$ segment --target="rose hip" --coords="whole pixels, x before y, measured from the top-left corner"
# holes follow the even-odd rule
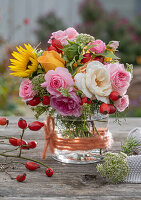
[[[32,149],[36,148],[37,144],[37,142],[35,141],[31,141],[27,143],[29,144],[28,145],[30,149]]]
[[[19,128],[24,129],[28,128],[27,127],[27,123],[26,120],[25,120],[21,118],[20,118],[18,122],[18,124]]]
[[[110,111],[110,107],[107,105],[109,104],[103,103],[100,105],[100,113],[104,114],[105,115],[109,113]]]
[[[27,141],[23,140],[22,141],[22,149],[29,149],[29,147]],[[17,145],[20,146],[21,146],[21,139],[17,139]]]
[[[116,112],[116,109],[114,105],[112,104],[108,104],[108,105],[110,109],[109,114],[112,114]]]
[[[27,162],[25,166],[26,168],[32,171],[36,170],[37,169],[41,167],[37,164],[33,162]]]
[[[110,99],[113,101],[117,101],[120,97],[121,98],[120,94],[118,92],[114,91],[110,93],[109,98]]]
[[[37,121],[33,121],[35,122],[31,122],[28,126],[29,129],[33,131],[37,131],[41,129],[44,125],[44,123]]]
[[[45,105],[49,105],[50,103],[50,97],[48,96],[43,96],[42,100],[42,104]]]
[[[91,100],[87,100],[89,99],[87,97],[83,97],[85,98],[82,98],[81,103],[82,106],[84,103],[91,104]]]
[[[26,104],[32,106],[36,106],[41,102],[41,98],[36,96],[31,100],[26,102]]]
[[[51,177],[53,174],[53,170],[51,168],[47,168],[45,171],[46,175],[49,177]]]
[[[9,139],[9,143],[14,146],[19,146],[17,142],[18,139],[14,137],[13,137]]]
[[[4,117],[0,117],[0,125],[2,126],[7,125],[8,127],[9,121],[10,120],[8,120]]]
[[[25,181],[26,177],[26,176],[25,172],[24,174],[18,175],[16,178],[16,179],[18,182],[22,182]]]

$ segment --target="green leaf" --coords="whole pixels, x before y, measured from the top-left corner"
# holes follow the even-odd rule
[[[100,54],[93,54],[96,56],[101,56],[108,57],[114,59],[121,59],[119,58],[114,54],[110,51],[109,50],[105,50],[104,53]]]
[[[73,41],[71,41],[67,40],[69,44],[72,44],[70,45],[77,44]]]
[[[126,63],[126,71],[130,72],[131,74],[131,78],[133,78],[133,65],[131,64]]]
[[[65,97],[71,97],[69,93],[69,88],[63,89],[65,88],[58,88],[60,89],[56,89]]]
[[[93,46],[98,46],[96,45],[89,45],[85,50],[84,48],[85,52],[91,48],[95,47]]]
[[[74,44],[70,46],[65,46],[64,49],[64,55],[65,53],[69,61],[72,61],[74,57],[79,55],[78,50],[79,45],[75,44]]]

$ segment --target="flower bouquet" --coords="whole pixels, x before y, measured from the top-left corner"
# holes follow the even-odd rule
[[[70,27],[63,31],[53,32],[48,42],[50,44],[46,51],[35,48],[33,49],[30,44],[25,44],[25,48],[17,47],[18,52],[12,52],[14,59],[11,59],[11,66],[8,67],[14,72],[11,75],[23,78],[19,90],[19,95],[27,105],[31,107],[35,114],[36,119],[45,112],[48,117],[44,127],[45,137],[45,145],[43,151],[42,157],[45,158],[46,153],[48,146],[49,146],[55,158],[61,161],[69,163],[82,163],[95,162],[96,160],[101,158],[102,150],[107,148],[111,145],[112,139],[110,132],[108,130],[108,115],[115,113],[116,116],[127,108],[129,104],[129,100],[126,94],[128,88],[132,77],[132,65],[127,64],[125,68],[124,64],[120,64],[119,59],[115,54],[119,45],[119,41],[111,41],[106,45],[101,39],[96,39],[92,36],[87,34],[78,33],[75,29]]]

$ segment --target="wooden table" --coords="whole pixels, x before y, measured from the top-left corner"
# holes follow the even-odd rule
[[[0,200],[31,200],[40,199],[44,200],[46,199],[50,200],[55,199],[61,200],[68,199],[76,200],[75,199],[111,200],[141,199],[141,184],[119,184],[115,185],[109,184],[104,181],[97,175],[96,179],[95,179],[85,175],[96,175],[96,164],[81,165],[77,165],[63,164],[52,159],[50,155],[48,157],[44,162],[51,167],[54,171],[54,175],[51,177],[47,177],[44,172],[45,169],[41,167],[40,169],[34,172],[31,172],[25,169],[24,165],[20,164],[15,164],[13,170],[12,166],[6,170],[10,173],[12,177],[16,177],[16,175],[24,172],[27,174],[27,178],[25,182],[21,183],[10,179],[8,175],[3,172],[0,172]],[[110,119],[109,128],[113,135],[114,141],[112,151],[119,152],[121,146],[121,142],[125,139],[129,131],[133,128],[141,125],[141,118],[128,118],[126,122],[122,118],[122,126],[120,126],[116,123],[113,123],[114,119]],[[27,141],[35,138],[38,142],[38,146],[36,149],[28,151],[24,151],[24,155],[37,159],[41,160],[41,152],[43,145],[43,130],[38,132],[34,132],[26,131],[25,137],[24,137]],[[17,126],[17,122],[19,118],[15,117],[9,117],[10,123],[9,128],[0,127],[0,135],[11,136],[19,137],[19,130]],[[5,161],[5,157],[0,157],[0,163]],[[0,144],[0,150],[1,152],[5,145]],[[29,118],[28,122],[34,121],[34,119]],[[26,162],[24,161],[20,161],[21,163]],[[7,148],[7,146],[4,147]]]

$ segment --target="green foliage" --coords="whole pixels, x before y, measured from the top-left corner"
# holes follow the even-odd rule
[[[59,122],[58,129],[60,124],[61,126],[61,130],[60,131],[62,135],[63,136],[68,138],[83,137],[87,137],[91,136],[90,127],[90,122],[82,120],[84,119],[82,118],[78,118],[73,116],[72,118],[72,116],[68,117],[63,117],[59,115],[57,115],[56,119],[58,124]]]
[[[138,143],[135,139],[136,138],[131,137],[133,138],[129,138],[131,139],[125,141],[125,142],[122,146],[122,152],[128,155],[132,155],[135,154],[135,148],[139,146],[141,146],[141,144]]]
[[[100,54],[95,54],[95,56],[100,56],[100,55],[107,58],[108,57],[109,57],[113,59],[119,59],[115,54],[108,50],[105,50],[104,53]]]
[[[126,71],[130,72],[131,76],[132,79],[133,77],[133,65],[131,64],[126,63]]]
[[[39,105],[35,107],[30,108],[32,109],[32,110],[35,114],[34,115],[37,120],[42,114],[46,113],[46,115],[52,116],[54,114],[55,110],[56,109],[54,109],[49,106],[43,106]]]
[[[58,88],[60,89],[56,89],[65,97],[71,97],[71,95],[69,93],[69,88],[63,89],[65,88]]]
[[[63,50],[65,55],[66,55],[68,60],[71,61],[72,61],[75,56],[76,60],[79,58],[79,53],[78,49],[79,45],[74,43],[75,44],[65,46]]]
[[[126,154],[122,153],[122,152],[118,154],[119,153],[114,153],[108,152],[104,154],[104,163],[102,164],[98,164],[96,168],[97,168],[97,170],[100,174],[101,176],[106,178],[107,180],[112,182],[116,184],[122,182],[128,174],[129,173],[129,169],[128,164],[126,158],[127,157]]]
[[[94,107],[92,110],[93,104],[94,103],[90,104],[84,103],[82,109],[83,111],[81,116],[80,117],[68,116],[62,117],[64,116],[57,115],[56,119],[58,124],[57,127],[59,128],[60,124],[62,130],[60,130],[60,131],[64,137],[72,138],[79,137],[88,137],[92,136],[92,132],[91,132],[92,130],[94,135],[95,133],[99,135],[99,134],[95,125],[95,123],[93,119],[91,119],[91,117],[94,113]]]
[[[47,88],[41,87],[41,85],[44,81],[45,82],[44,76],[46,76],[44,74],[40,74],[40,75],[34,77],[32,80],[33,89],[34,91],[38,91],[38,96],[43,97],[45,95],[49,95],[49,94],[46,89]]]

